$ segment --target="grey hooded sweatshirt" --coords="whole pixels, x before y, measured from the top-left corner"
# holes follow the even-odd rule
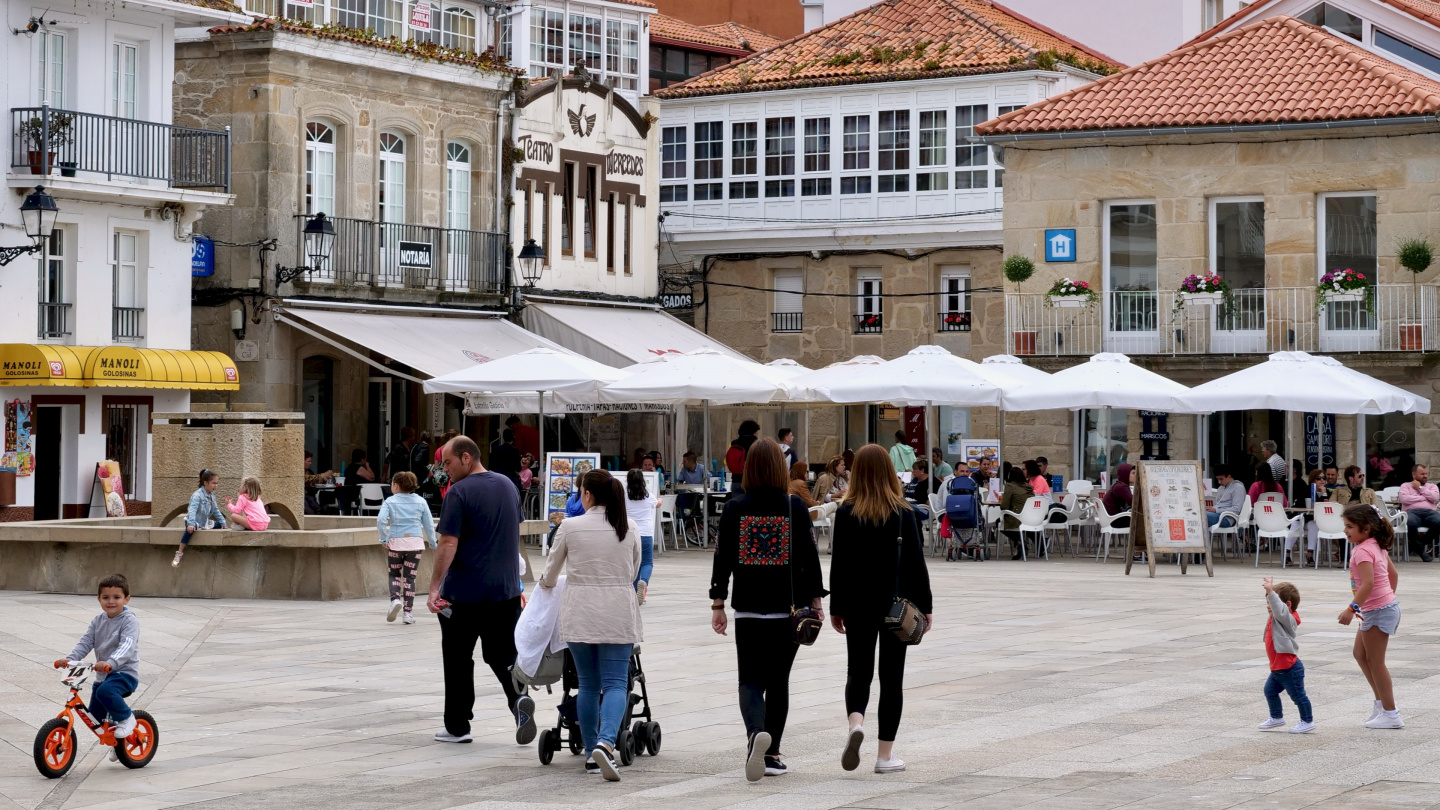
[[[1272,616],[1271,620],[1272,642],[1276,653],[1298,655],[1299,649],[1297,637],[1298,624],[1289,608],[1281,599],[1278,594],[1271,592],[1268,596],[1268,604]]]
[[[93,619],[85,632],[66,658],[71,661],[81,661],[93,649],[97,661],[108,661],[116,673],[125,672],[138,678],[138,661],[139,623],[134,613],[125,607],[114,619],[102,612]],[[97,671],[94,675],[94,683],[101,683],[107,675]]]

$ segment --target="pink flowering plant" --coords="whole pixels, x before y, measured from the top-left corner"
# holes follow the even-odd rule
[[[1084,298],[1086,307],[1093,304],[1099,299],[1098,293],[1088,282],[1066,278],[1061,278],[1054,283],[1046,293],[1046,304],[1053,307],[1056,298]]]
[[[1330,296],[1341,292],[1361,291],[1365,292],[1365,304],[1368,311],[1373,305],[1373,287],[1369,282],[1365,274],[1348,268],[1330,270],[1322,276],[1316,288],[1316,298],[1317,308],[1323,308],[1328,302]]]
[[[1175,310],[1184,309],[1186,295],[1213,294],[1222,294],[1224,310],[1228,312],[1233,306],[1233,296],[1232,289],[1225,279],[1215,274],[1205,273],[1203,274],[1192,274],[1184,278],[1179,285],[1174,306]]]

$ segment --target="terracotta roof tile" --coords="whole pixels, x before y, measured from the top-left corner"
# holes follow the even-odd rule
[[[657,97],[670,98],[801,87],[836,85],[1036,69],[1064,61],[1104,74],[1123,65],[987,0],[884,0],[874,5],[731,64],[657,92]]]
[[[784,40],[735,22],[727,22],[701,27],[726,39],[736,47],[753,52],[764,51],[779,44]]]
[[[1345,39],[1290,17],[1281,16],[1247,26],[1213,39],[1187,46],[1151,61],[976,126],[977,134],[1064,132],[1142,127],[1203,126],[1340,120],[1428,114],[1440,111],[1440,83],[1376,56]]]
[[[214,10],[239,14],[245,14],[244,10],[234,3],[229,0],[174,0],[174,2]]]
[[[650,18],[650,36],[654,39],[659,39],[696,44],[707,47],[724,49],[728,51],[749,51],[732,38],[709,28],[695,25],[673,17],[658,13]]]

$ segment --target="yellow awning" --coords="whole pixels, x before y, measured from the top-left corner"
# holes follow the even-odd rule
[[[138,348],[129,346],[83,347],[45,344],[0,344],[0,386],[130,387],[135,388],[201,390],[239,390],[239,377],[234,361],[221,352]]]
[[[85,362],[86,386],[203,390],[239,390],[239,378],[235,363],[221,352],[138,348],[125,346],[111,346],[94,349]]]

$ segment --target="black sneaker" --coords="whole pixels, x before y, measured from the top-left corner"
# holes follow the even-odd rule
[[[521,695],[516,702],[516,740],[517,744],[525,745],[534,740],[537,730],[534,718],[535,705],[533,699],[528,695]]]
[[[598,767],[599,772],[606,781],[619,782],[621,777],[618,768],[617,756],[614,751],[608,744],[600,743],[592,752],[592,757]]]
[[[765,763],[764,775],[769,776],[776,776],[785,775],[788,771],[786,766],[779,755],[775,756],[766,755],[764,759]]]
[[[587,758],[584,764],[586,775],[596,775],[600,774],[599,764],[592,758]]]
[[[767,758],[765,752],[771,744],[771,735],[764,731],[758,731],[749,740],[745,770],[746,781],[757,782],[762,778],[765,772]]]

